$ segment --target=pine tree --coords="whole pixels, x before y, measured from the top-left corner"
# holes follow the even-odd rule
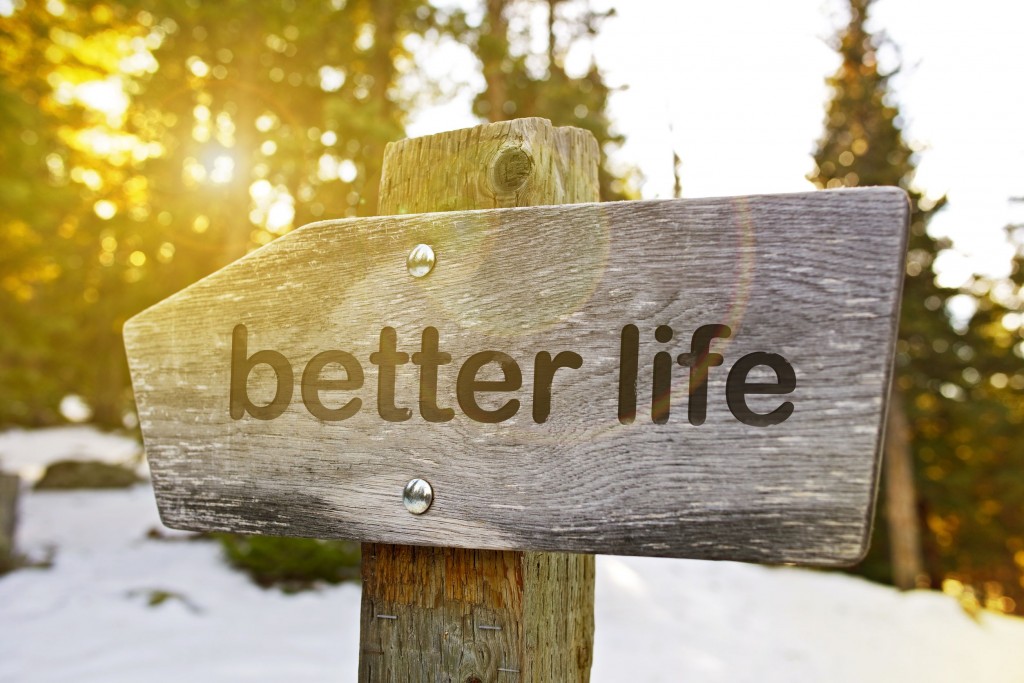
[[[904,589],[927,581],[921,548],[920,504],[915,491],[919,477],[916,457],[927,442],[944,439],[951,399],[940,394],[942,385],[956,380],[962,364],[956,353],[962,344],[944,312],[946,302],[955,292],[935,285],[934,261],[943,246],[926,232],[928,221],[946,200],[932,201],[913,185],[916,157],[901,133],[899,109],[890,101],[889,74],[882,74],[877,63],[878,40],[865,28],[872,0],[849,0],[850,20],[833,43],[843,60],[838,70],[827,80],[833,94],[827,108],[825,130],[814,154],[816,167],[809,177],[818,187],[899,186],[909,193],[911,205],[910,230],[893,389],[889,404],[888,436],[884,456],[882,515],[888,524],[876,526],[875,540],[860,570],[873,579],[892,581]]]
[[[935,542],[930,559],[949,590],[959,594],[965,605],[980,605],[1002,611],[1024,613],[1024,477],[1024,442],[1019,438],[1024,420],[1024,288],[1024,242],[1020,226],[1010,226],[1008,233],[1016,249],[1008,278],[975,277],[964,287],[978,307],[969,321],[962,321],[959,355],[964,361],[958,391],[954,428],[948,431],[948,448],[927,450],[922,490],[927,503],[928,526],[934,530]]]
[[[1018,437],[1024,420],[1021,313],[1024,302],[1024,256],[1018,253],[1010,279],[976,278],[959,291],[936,285],[935,258],[950,245],[930,237],[926,229],[930,217],[945,204],[945,199],[931,200],[913,185],[916,160],[900,129],[900,116],[888,86],[889,75],[880,73],[875,55],[881,43],[865,29],[872,0],[850,0],[850,21],[834,42],[843,64],[828,81],[833,93],[827,109],[825,130],[815,153],[816,168],[808,177],[820,187],[895,185],[906,189],[911,199],[911,220],[893,390],[888,424],[881,513],[870,552],[857,571],[873,579],[892,582],[903,588],[927,584],[957,593],[968,608],[981,605],[1004,611],[1024,610],[1024,485],[1019,474],[1024,466],[1024,442]],[[978,308],[969,321],[950,319],[950,301],[954,296],[968,297]]]

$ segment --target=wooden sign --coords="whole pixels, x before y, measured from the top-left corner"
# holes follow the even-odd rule
[[[903,274],[908,204],[902,190],[879,188],[772,196],[586,204],[325,221],[300,228],[136,316],[125,325],[125,337],[144,440],[162,518],[169,527],[461,547],[669,556],[830,565],[856,561],[866,548],[875,497]],[[403,503],[403,489],[415,478],[432,493],[415,515]]]

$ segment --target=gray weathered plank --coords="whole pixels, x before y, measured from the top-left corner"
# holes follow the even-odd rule
[[[169,526],[476,548],[558,550],[818,564],[854,562],[864,550],[872,510],[902,277],[907,202],[901,190],[882,188],[785,195],[539,207],[331,221],[303,227],[133,318],[124,328],[141,423],[162,517]],[[413,354],[427,325],[435,327],[452,363],[439,369],[438,405],[456,410],[450,422],[426,422],[417,410],[418,372],[412,364],[397,370],[396,404],[413,412],[406,422],[387,422],[377,414],[377,367],[368,361],[385,326],[396,329],[399,350]],[[288,409],[274,420],[231,419],[228,400],[233,328],[246,325],[248,352],[276,349],[294,366],[296,388]],[[687,369],[674,364],[670,420],[656,425],[649,416],[654,352],[688,353],[691,333],[703,324],[728,324],[733,335],[712,345],[725,364],[709,369],[707,421],[698,427],[687,422]],[[751,397],[751,408],[763,413],[789,399],[794,413],[779,425],[760,427],[739,423],[725,403],[725,379],[738,358],[753,352],[780,353],[795,369],[797,387],[790,395]],[[513,395],[523,403],[513,418],[495,425],[472,421],[459,409],[454,385],[459,366],[482,349],[507,352],[524,370],[520,391],[480,398],[491,409]],[[363,407],[350,419],[329,423],[313,417],[301,403],[299,381],[307,360],[328,348],[349,351],[360,362],[366,380],[360,390],[323,394],[333,408],[358,395]],[[638,418],[629,426],[617,420],[620,330],[629,323],[640,329]],[[534,356],[571,350],[583,356],[582,368],[559,370],[553,382],[550,419],[538,424],[532,417]],[[428,514],[413,518],[401,505],[401,487],[413,476],[430,481],[436,498]],[[404,264],[409,249],[420,241],[436,248],[438,267],[424,279],[410,278]],[[270,368],[258,366],[247,384],[254,404],[268,403],[275,392]],[[654,341],[660,324],[675,329],[672,343]]]

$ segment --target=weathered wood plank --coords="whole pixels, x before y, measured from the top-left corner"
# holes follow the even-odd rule
[[[350,538],[373,542],[679,556],[770,562],[845,563],[859,558],[869,530],[901,284],[907,206],[904,194],[892,188],[785,195],[559,206],[332,221],[305,226],[136,317],[124,330],[143,431],[163,518],[170,526]],[[412,414],[405,422],[388,422],[378,414],[378,367],[370,362],[384,327],[394,328],[400,353],[419,352],[423,329],[433,326],[452,362],[439,368],[437,405],[455,410],[451,421],[427,422],[418,408],[418,368],[399,365],[394,400]],[[266,421],[228,414],[233,328],[247,327],[247,353],[276,350],[295,368],[293,399],[280,416]],[[709,370],[706,422],[689,424],[688,370],[673,363],[671,416],[663,425],[651,420],[651,378],[655,352],[688,353],[695,329],[706,324],[730,326],[731,336],[711,346],[725,361]],[[796,389],[787,396],[752,396],[750,406],[764,414],[787,400],[795,406],[789,419],[768,428],[743,424],[726,404],[726,379],[740,357],[759,352],[779,354],[795,369]],[[483,349],[508,353],[522,368],[522,389],[504,394],[480,394],[480,404],[490,411],[512,397],[522,402],[514,418],[493,425],[469,419],[456,396],[458,368]],[[350,418],[335,423],[314,418],[300,399],[302,369],[313,356],[331,348],[352,353],[365,378],[359,390],[323,393],[332,408],[358,396],[362,408]],[[620,330],[631,323],[639,328],[638,415],[633,425],[619,421]],[[547,422],[534,421],[534,366],[537,353],[579,352],[583,367],[556,372]],[[414,476],[433,484],[435,501],[428,514],[413,518],[401,505],[401,487]],[[405,256],[416,243],[432,244],[439,259],[432,274],[419,280],[406,273]],[[270,402],[276,385],[268,365],[257,366],[246,390],[256,405]],[[655,341],[655,329],[666,324],[675,331],[670,343]]]
[[[360,681],[562,681],[587,683],[592,659],[594,620],[594,556],[588,555],[363,544],[363,582],[360,633]],[[533,119],[488,125],[395,143],[386,149],[380,213],[416,212],[598,200],[598,150],[595,138],[575,128],[554,128],[547,120]]]

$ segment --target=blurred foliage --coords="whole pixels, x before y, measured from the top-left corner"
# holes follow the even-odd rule
[[[229,534],[215,534],[230,564],[236,568],[244,571],[258,584],[264,587],[277,586],[288,592],[310,589],[321,583],[335,584],[348,580],[358,580],[360,575],[360,545],[355,542],[263,536],[249,536]]]
[[[297,226],[318,219],[375,214],[384,145],[403,136],[408,112],[442,90],[424,73],[410,47],[429,49],[443,38],[464,40],[479,57],[490,90],[503,87],[521,101],[513,115],[541,115],[591,128],[602,142],[614,144],[605,109],[609,92],[595,66],[572,78],[557,63],[548,71],[525,71],[525,56],[509,57],[516,69],[493,74],[492,43],[508,43],[490,29],[497,16],[564,5],[576,8],[557,23],[569,42],[548,52],[560,56],[577,37],[592,36],[597,18],[581,3],[516,2],[514,8],[491,2],[470,13],[460,8],[440,11],[426,0],[222,0],[128,0],[73,3],[21,1],[0,12],[0,315],[6,332],[0,338],[0,426],[59,423],[59,401],[71,392],[84,398],[97,424],[116,427],[131,417],[132,398],[120,334],[126,318]],[[621,182],[602,171],[602,184],[614,198]]]
[[[394,92],[403,69],[412,68],[402,38],[431,24],[432,11],[425,1],[277,2],[128,1],[82,5],[28,3],[0,21],[0,151],[1,155],[0,314],[3,318],[0,423],[42,424],[55,422],[60,398],[72,390],[86,397],[99,424],[118,426],[132,403],[119,332],[127,317],[302,223],[321,218],[374,213],[384,144],[403,135],[404,106]]]
[[[53,423],[57,418],[57,403],[61,395],[81,381],[84,363],[67,351],[74,332],[75,303],[65,296],[80,284],[81,255],[71,237],[69,218],[81,208],[78,190],[53,174],[64,159],[56,150],[72,154],[64,139],[67,129],[92,124],[90,114],[65,96],[58,97],[56,87],[63,75],[77,77],[93,68],[88,54],[59,66],[55,47],[48,55],[46,49],[52,16],[35,3],[11,17],[0,17],[0,253],[0,317],[5,331],[0,336],[0,424],[15,422],[28,425]],[[52,29],[62,39],[71,31],[88,32],[97,28],[89,15],[66,19]]]
[[[983,605],[1004,611],[1024,609],[1024,442],[1019,437],[1024,411],[1020,390],[1024,388],[1021,335],[1022,271],[1018,255],[1012,280],[993,282],[978,277],[963,290],[940,287],[936,280],[935,259],[951,245],[928,235],[928,219],[945,204],[945,198],[930,199],[913,184],[917,156],[902,136],[900,115],[888,86],[891,74],[881,74],[876,57],[884,41],[865,30],[872,0],[849,0],[851,19],[834,42],[843,62],[828,82],[833,94],[826,112],[825,131],[815,151],[816,168],[809,177],[819,187],[892,185],[904,188],[910,195],[912,211],[892,400],[905,412],[910,425],[926,583],[956,593],[978,595]],[[882,497],[870,553],[856,570],[871,579],[891,581],[889,537]],[[954,298],[966,298],[978,308],[971,321],[954,320],[950,314]]]

